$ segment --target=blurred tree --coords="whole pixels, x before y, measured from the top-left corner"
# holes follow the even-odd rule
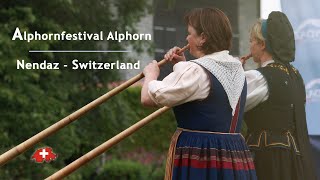
[[[71,33],[84,32],[95,33],[101,31],[107,32],[111,31],[126,32],[124,31],[136,32],[135,23],[148,12],[149,6],[146,0],[98,0],[94,1],[80,0],[53,0],[49,1],[37,0],[26,1],[22,0],[1,0],[0,5],[0,129],[1,154],[22,142],[106,92],[107,88],[99,88],[97,85],[119,80],[118,70],[72,70],[68,69],[52,70],[17,70],[16,65],[17,59],[29,62],[41,62],[45,59],[49,62],[59,62],[63,64],[69,64],[74,58],[84,61],[94,60],[104,62],[108,62],[125,59],[124,54],[120,53],[97,54],[83,53],[29,53],[28,50],[96,50],[104,48],[115,50],[125,49],[128,44],[133,44],[136,50],[141,50],[141,42],[123,42],[111,41],[107,42],[85,41],[34,41],[28,42],[16,40],[11,40],[15,28],[19,27],[21,31],[45,33],[53,32],[58,33],[64,31]],[[99,109],[81,118],[80,122],[76,122],[50,137],[8,163],[0,169],[0,179],[43,179],[117,133],[120,128],[127,126],[131,119],[137,117],[132,108],[126,102],[124,98],[119,97],[104,105]],[[57,160],[49,164],[37,164],[30,161],[30,157],[35,150],[43,146],[51,146],[59,156]],[[99,162],[95,161],[70,176],[70,179],[87,179],[94,173]]]

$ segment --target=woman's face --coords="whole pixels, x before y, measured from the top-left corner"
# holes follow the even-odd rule
[[[265,46],[263,42],[258,41],[256,38],[252,37],[250,39],[250,51],[252,55],[254,62],[259,63],[260,63],[261,59],[261,57],[263,54],[265,50]]]
[[[204,37],[202,35],[198,35],[196,31],[192,26],[188,25],[188,35],[186,39],[188,42],[190,46],[189,51],[191,55],[197,58],[201,57],[205,54],[199,49],[199,46],[202,46],[205,41]]]

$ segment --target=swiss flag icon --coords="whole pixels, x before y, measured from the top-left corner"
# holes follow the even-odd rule
[[[57,154],[53,153],[53,151],[51,147],[43,147],[45,148],[40,148],[36,150],[34,154],[32,155],[31,160],[33,160],[38,163],[43,163],[45,161],[48,163],[57,158]]]

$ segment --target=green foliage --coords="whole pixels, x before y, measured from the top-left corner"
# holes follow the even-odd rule
[[[127,160],[122,160],[112,159],[102,166],[102,167],[100,171],[97,175],[93,177],[93,179],[100,180],[106,179],[115,180],[150,180],[148,179],[155,180],[163,180],[164,178],[164,166],[161,166],[161,168],[154,169],[153,167],[149,165],[145,165],[135,161]]]
[[[111,161],[105,164],[101,173],[96,177],[93,179],[101,180],[105,179],[112,180],[147,180],[148,178],[147,176],[150,170],[151,169],[147,166],[136,162],[123,160],[111,160]]]
[[[127,150],[133,149],[137,147],[143,147],[147,150],[155,151],[165,153],[168,149],[170,143],[171,137],[175,130],[176,124],[174,116],[172,111],[170,111],[160,116],[148,124],[136,133],[123,142]],[[145,108],[140,105],[140,97],[141,87],[133,87],[129,88],[124,92],[120,95],[129,101],[130,107],[135,107],[134,111],[137,118],[132,118],[130,123],[132,124],[151,114],[159,108]]]
[[[162,168],[158,168],[154,171],[152,172],[150,178],[148,179],[156,180],[160,180],[164,179],[165,175],[165,163],[163,167],[162,165]]]

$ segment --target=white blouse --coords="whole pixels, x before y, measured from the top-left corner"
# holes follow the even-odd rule
[[[191,62],[179,62],[173,66],[173,72],[171,73],[161,81],[155,80],[151,81],[148,86],[148,92],[150,97],[157,105],[170,107],[196,100],[200,100],[204,99],[209,95],[210,89],[210,81],[208,76],[204,69],[199,65],[195,63]],[[266,80],[260,72],[256,70],[250,70],[245,72],[247,83],[247,98],[245,107],[245,111],[249,110],[268,99],[268,88]],[[264,67],[268,64],[274,62],[273,60],[269,60],[262,64],[262,67]]]
[[[195,63],[191,62],[179,62],[173,66],[173,72],[167,76],[161,81],[154,80],[149,83],[148,87],[149,91],[148,92],[151,99],[158,105],[167,106],[171,107],[188,102],[199,99],[199,100],[204,99],[208,96],[210,89],[210,82],[206,72],[201,66]]]

